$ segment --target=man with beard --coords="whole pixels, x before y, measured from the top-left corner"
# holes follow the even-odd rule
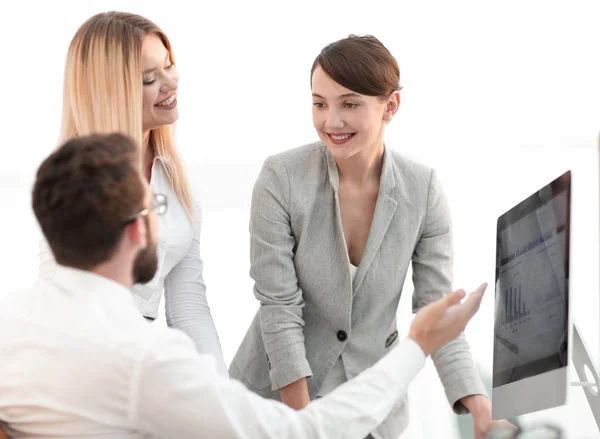
[[[32,195],[33,210],[59,266],[52,280],[41,280],[31,289],[3,296],[0,300],[0,420],[8,435],[16,437],[133,437],[282,438],[363,438],[380,423],[403,395],[431,352],[458,336],[479,307],[486,284],[461,303],[465,291],[458,290],[423,308],[414,319],[408,336],[375,365],[299,412],[279,402],[261,398],[239,382],[218,376],[214,357],[198,354],[191,339],[180,331],[146,323],[132,303],[131,288],[135,283],[152,281],[158,266],[156,251],[157,215],[167,211],[166,197],[152,193],[139,167],[139,150],[133,141],[119,134],[87,136],[71,139],[46,159],[39,168]]]

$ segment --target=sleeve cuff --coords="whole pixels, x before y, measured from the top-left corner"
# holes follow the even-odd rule
[[[402,348],[405,356],[405,364],[409,364],[414,365],[415,368],[419,370],[424,366],[426,360],[426,356],[424,352],[418,343],[410,337],[406,337],[399,345],[403,345],[406,346]]]
[[[475,395],[481,395],[488,396],[484,385],[479,377],[474,377],[460,380],[445,388],[446,395],[450,404],[455,414],[460,415],[464,415],[469,413],[468,409],[464,406],[460,400],[466,396]]]
[[[279,361],[275,362],[267,355],[268,362],[269,362],[271,386],[272,390],[278,390],[302,378],[312,376],[312,371],[308,362],[304,355],[302,357],[296,356],[285,355],[285,360],[280,362]]]

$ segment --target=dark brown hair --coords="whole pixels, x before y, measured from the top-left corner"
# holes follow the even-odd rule
[[[142,210],[145,193],[139,163],[140,152],[133,140],[121,134],[79,136],[69,140],[48,157],[38,169],[32,195],[33,210],[57,262],[62,265],[83,269],[89,269],[112,258],[123,232],[122,222]]]
[[[351,35],[349,37],[339,40],[326,46],[316,58],[311,69],[311,87],[313,73],[317,66],[321,66],[324,72],[336,82],[346,88],[363,95],[385,97],[395,90],[400,90],[400,73],[398,63],[385,46],[376,37],[369,35],[363,36]]]

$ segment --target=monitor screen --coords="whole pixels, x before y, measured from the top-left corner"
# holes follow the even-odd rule
[[[499,387],[564,367],[568,365],[568,327],[570,199],[570,173],[569,171],[517,205],[498,219],[497,230],[496,279],[495,306],[493,388]]]

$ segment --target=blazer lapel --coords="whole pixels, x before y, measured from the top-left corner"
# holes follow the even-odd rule
[[[374,259],[386,233],[397,208],[397,201],[389,194],[396,186],[393,169],[392,160],[388,150],[384,145],[384,152],[381,177],[380,182],[380,188],[373,218],[366,244],[354,281],[354,294],[357,293]]]
[[[353,284],[353,294],[356,294],[361,285],[382,242],[397,208],[397,201],[389,194],[396,186],[393,169],[393,163],[388,150],[384,144],[384,151],[379,193],[372,222],[366,244]],[[336,213],[338,220],[338,231],[336,240],[340,242],[347,259],[347,250],[344,244],[344,240],[338,201],[339,181],[339,175],[336,162],[334,158],[329,151],[325,148],[330,183],[335,193],[336,207]],[[345,269],[349,277],[349,260]]]

